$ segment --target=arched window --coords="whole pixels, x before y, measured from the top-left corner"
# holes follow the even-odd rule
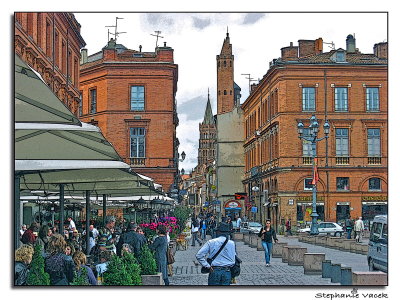
[[[226,67],[226,61],[224,61],[224,67]]]
[[[219,69],[220,66],[220,62],[218,61],[217,66]]]
[[[232,95],[232,90],[230,90],[230,95]]]
[[[224,95],[227,95],[227,91],[225,89],[224,91]]]

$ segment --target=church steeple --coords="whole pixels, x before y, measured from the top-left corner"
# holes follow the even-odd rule
[[[217,55],[217,115],[232,111],[235,105],[234,90],[234,57],[232,54],[232,45],[230,44],[230,40],[229,33],[227,28],[226,36],[223,43],[220,55]]]
[[[213,115],[210,101],[210,97],[209,90],[208,91],[208,98],[205,112],[204,117],[203,124],[209,124],[207,125],[214,124],[215,124]]]

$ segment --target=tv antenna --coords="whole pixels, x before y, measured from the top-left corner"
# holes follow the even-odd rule
[[[240,75],[249,76],[245,78],[249,80],[249,95],[251,91],[251,82],[258,81],[253,78],[251,78],[250,74],[242,74]]]
[[[159,38],[163,38],[165,37],[161,36],[160,37],[161,31],[157,31],[159,30],[155,31],[154,30],[155,34],[149,34],[156,37],[156,49],[158,46],[158,38],[161,37]]]
[[[118,24],[118,20],[124,18],[116,17],[115,24],[116,25],[104,26],[107,27],[113,27],[114,29],[114,33],[110,32],[109,28],[108,31],[108,42],[110,39],[110,33],[112,36],[113,34],[115,38],[115,42],[117,41],[117,37],[121,34],[125,33],[127,32],[118,32],[117,28]]]
[[[333,41],[331,42],[323,42],[323,44],[328,44],[331,49],[334,50],[335,50],[335,45]]]

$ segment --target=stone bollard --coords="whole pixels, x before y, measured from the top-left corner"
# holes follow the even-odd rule
[[[257,251],[264,251],[264,249],[262,245],[262,240],[260,237],[257,241]]]
[[[322,262],[325,261],[325,253],[305,253],[303,259],[304,274],[309,275],[321,275],[322,273]]]
[[[304,262],[304,255],[307,251],[307,248],[301,247],[298,247],[294,248],[288,248],[288,265],[295,266],[302,266]]]
[[[339,237],[340,238],[335,239],[333,243],[333,247],[336,249],[340,250],[340,249],[342,245],[343,239]]]
[[[330,248],[335,248],[336,246],[336,240],[341,239],[340,237],[329,237],[327,241],[327,245],[326,246]]]
[[[379,285],[386,286],[388,285],[387,280],[387,273],[381,272],[382,271],[378,271],[376,272],[353,272],[352,275],[352,285]]]
[[[353,243],[351,243],[350,246],[350,252],[355,253],[356,253],[356,247],[357,243],[355,242]]]
[[[349,267],[341,267],[341,277],[340,284],[343,285],[352,285],[352,269]]]
[[[243,238],[244,244],[248,245],[249,244],[250,234],[249,233],[245,233],[243,236]]]
[[[275,243],[273,244],[272,253],[272,257],[275,258],[281,258],[282,256],[283,247],[288,245],[287,243],[283,243],[279,242],[280,243]]]
[[[356,253],[361,254],[368,254],[368,245],[364,244],[356,243],[355,250]]]
[[[331,276],[331,269],[332,265],[331,264],[331,260],[325,260],[323,261],[322,262],[322,278],[330,278]]]
[[[282,262],[287,263],[288,263],[288,249],[291,248],[300,248],[300,246],[288,245],[287,245],[282,248]]]
[[[331,267],[331,282],[334,283],[340,283],[341,279],[341,264],[332,264]]]
[[[363,255],[367,255],[368,253],[368,248],[369,250],[368,244],[363,244],[362,247],[362,253]]]
[[[350,244],[353,242],[355,242],[355,240],[351,239],[343,239],[340,250],[345,251],[350,251]]]
[[[327,237],[326,236],[322,236],[320,235],[318,236],[317,236],[315,244],[318,245],[322,246],[325,245]]]
[[[242,241],[243,239],[243,233],[239,232],[235,232],[234,234],[233,232],[233,240],[236,241]]]
[[[252,248],[256,248],[257,246],[257,240],[260,238],[255,234],[254,234],[250,236],[250,245],[248,245]]]

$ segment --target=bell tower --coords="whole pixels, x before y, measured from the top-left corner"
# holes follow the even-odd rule
[[[226,36],[221,51],[220,55],[216,55],[217,65],[217,115],[232,111],[235,105],[234,77],[234,57],[232,54],[232,46],[230,42],[229,32],[227,30]]]

